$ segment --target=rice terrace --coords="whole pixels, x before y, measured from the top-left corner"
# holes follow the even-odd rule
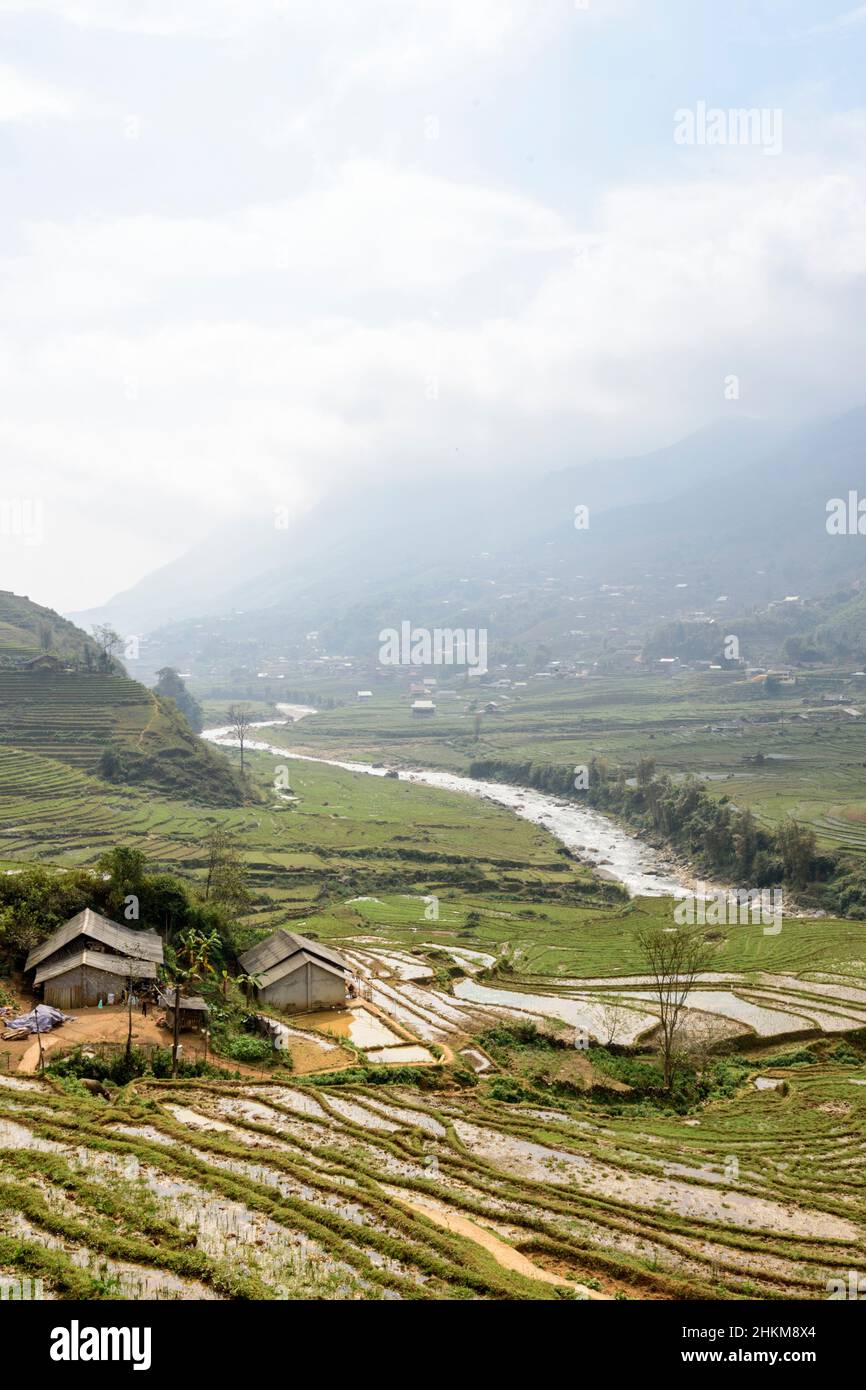
[[[862,157],[866,9],[799,0],[495,0],[1,0],[0,183],[5,192],[0,356],[0,1336],[32,1376],[137,1371],[178,1379],[292,1374],[272,1304],[304,1304],[303,1345],[355,1364],[383,1316],[388,1345],[429,1304],[538,1307],[577,1348],[577,1374],[666,1377],[674,1367],[807,1364],[826,1380],[857,1352],[855,1302],[866,1301],[866,170]],[[471,1329],[487,1378],[526,1328]]]

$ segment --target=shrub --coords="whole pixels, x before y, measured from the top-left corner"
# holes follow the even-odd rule
[[[222,1050],[224,1054],[234,1060],[244,1062],[258,1062],[264,1060],[272,1055],[273,1049],[271,1042],[266,1038],[253,1035],[243,1034],[232,1038],[223,1043]]]

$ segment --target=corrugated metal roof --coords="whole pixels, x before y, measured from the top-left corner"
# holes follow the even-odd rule
[[[35,986],[82,966],[92,969],[129,978],[155,979],[157,975],[156,966],[153,962],[133,959],[129,957],[119,957],[105,952],[89,951],[86,948],[73,954],[48,963],[37,969],[34,979]]]
[[[334,966],[321,959],[316,958],[304,951],[299,951],[290,957],[276,964],[272,968],[258,976],[258,988],[263,989],[292,973],[303,966],[308,964],[342,979],[344,978],[344,969]]]
[[[208,1006],[202,996],[187,996],[180,995],[180,1010],[186,1010],[207,1012]],[[158,991],[159,1002],[166,1008],[175,1009],[175,995],[172,989]]]
[[[342,971],[348,971],[349,967],[344,958],[337,952],[300,934],[280,929],[241,955],[238,960],[248,975],[260,975],[299,952],[305,951]]]
[[[33,949],[28,955],[24,970],[29,970],[82,935],[102,943],[121,955],[137,959],[145,959],[161,965],[163,959],[163,948],[161,939],[152,931],[137,930],[122,926],[87,908],[60,927],[44,942]]]

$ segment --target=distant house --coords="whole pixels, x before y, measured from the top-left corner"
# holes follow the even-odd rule
[[[156,980],[158,967],[164,961],[162,940],[153,932],[124,927],[88,909],[84,909],[28,954],[25,971],[35,970],[33,989],[41,988],[44,1002],[60,1009],[94,1006],[112,996],[118,998],[124,988],[143,982]]]
[[[41,653],[34,657],[21,663],[22,669],[35,672],[60,672],[66,668],[66,663],[59,657],[51,653]]]
[[[415,699],[411,706],[411,711],[413,715],[422,716],[430,716],[435,714],[436,706],[434,702],[428,699]]]
[[[257,978],[256,992],[260,1002],[290,1013],[343,1006],[346,1001],[346,978],[350,968],[342,956],[320,943],[298,934],[281,929],[238,957],[246,974]]]
[[[359,690],[357,693],[357,700],[368,700],[373,698],[373,692],[369,690]]]

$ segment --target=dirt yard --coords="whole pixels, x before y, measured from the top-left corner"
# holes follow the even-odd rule
[[[118,1005],[99,1008],[93,1007],[74,1010],[72,1021],[42,1036],[42,1047],[47,1059],[56,1048],[66,1049],[79,1044],[103,1042],[126,1043],[128,1028],[128,1016],[125,1007]],[[29,1073],[37,1071],[39,1066],[39,1042],[35,1034],[27,1040],[0,1044],[4,1053],[10,1055],[9,1072]],[[139,1011],[133,1010],[133,1045],[145,1043],[171,1047],[172,1036],[169,1030],[157,1027],[156,1020],[162,1011],[149,1009],[147,1018],[143,1017]],[[183,1047],[183,1055],[186,1059],[204,1054],[204,1040],[199,1033],[185,1032],[179,1037]]]

